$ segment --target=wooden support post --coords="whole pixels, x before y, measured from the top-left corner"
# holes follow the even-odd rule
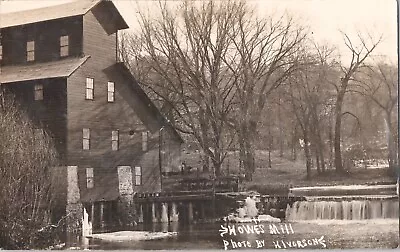
[[[100,223],[102,229],[104,226],[104,202],[100,202]]]
[[[161,221],[161,209],[162,211],[161,207],[161,203],[156,203],[156,219],[159,224]]]
[[[188,219],[189,223],[192,223],[193,221],[193,204],[194,203],[190,202],[188,204]]]
[[[203,220],[205,219],[205,211],[204,206],[205,202],[203,201],[201,202],[200,203],[200,219]]]
[[[95,227],[95,220],[94,222],[95,218],[95,204],[96,203],[92,202],[91,207],[91,217],[92,227]]]

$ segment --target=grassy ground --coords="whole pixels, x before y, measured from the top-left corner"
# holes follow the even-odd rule
[[[244,189],[256,190],[262,193],[285,193],[288,187],[324,185],[337,185],[360,184],[378,184],[395,183],[395,178],[388,176],[386,169],[376,169],[354,168],[350,170],[348,174],[337,174],[333,168],[328,168],[325,174],[317,174],[316,169],[313,167],[311,180],[306,180],[306,172],[305,163],[300,153],[296,161],[292,161],[286,154],[281,158],[277,152],[271,152],[271,158],[272,164],[270,169],[268,166],[268,151],[257,151],[255,159],[256,163],[256,170],[253,176],[253,181],[245,182],[240,186]],[[200,167],[200,159],[198,153],[185,153],[183,157],[187,165],[193,167],[191,174],[179,175],[164,179],[164,188],[171,188],[178,181],[184,178],[193,177],[204,177],[208,178],[212,176],[210,173],[197,172],[197,167]],[[226,159],[222,171],[223,175],[232,174],[238,174],[242,172],[239,169],[239,159],[238,152],[231,152]]]
[[[259,166],[253,176],[253,181],[244,183],[245,188],[262,190],[262,188],[268,188],[281,187],[284,185],[290,185],[294,187],[303,186],[330,185],[368,184],[391,183],[395,183],[395,178],[391,177],[387,175],[387,169],[376,169],[354,168],[347,174],[337,174],[333,168],[328,168],[324,174],[317,174],[315,167],[312,171],[312,176],[311,180],[306,180],[306,170],[304,162],[301,158],[296,161],[292,161],[286,158],[280,158],[275,152],[272,156],[272,166],[271,168]],[[267,152],[257,151],[257,160],[262,164],[267,162]]]

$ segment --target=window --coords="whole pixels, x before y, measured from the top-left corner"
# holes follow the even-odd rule
[[[65,35],[67,36],[61,36],[60,39],[60,57],[64,57],[69,55],[69,36]]]
[[[36,101],[43,100],[43,84],[35,84],[34,89],[34,100]]]
[[[117,151],[119,148],[119,131],[117,130],[113,131],[112,132],[112,149],[113,151]]]
[[[93,100],[94,92],[94,79],[92,78],[86,78],[86,99],[91,100]]]
[[[85,150],[89,150],[90,148],[90,129],[86,128],[84,128],[83,131],[83,149]]]
[[[87,188],[93,188],[94,186],[94,173],[93,168],[86,168],[86,176]]]
[[[148,146],[148,132],[146,131],[144,132],[142,132],[142,151],[147,151],[148,147],[147,144]]]
[[[142,171],[141,167],[137,166],[135,168],[135,185],[137,186],[142,185]]]
[[[27,41],[26,58],[27,62],[30,62],[35,60],[35,41],[31,40],[33,41]]]
[[[108,102],[114,102],[115,98],[115,86],[114,82],[110,82],[109,80],[108,85]]]

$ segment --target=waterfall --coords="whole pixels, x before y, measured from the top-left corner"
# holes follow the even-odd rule
[[[355,220],[378,219],[397,219],[399,216],[399,210],[398,201],[393,199],[375,198],[361,199],[363,198],[349,200],[343,199],[341,196],[336,198],[324,199],[322,200],[318,198],[308,199],[305,201],[300,201],[294,202],[292,206],[288,205],[286,212],[286,220],[290,221],[303,220],[327,220],[331,219],[338,220]],[[337,200],[341,199],[341,201]]]
[[[161,220],[159,220],[163,223],[168,223],[168,205],[166,203],[162,203],[161,216]]]

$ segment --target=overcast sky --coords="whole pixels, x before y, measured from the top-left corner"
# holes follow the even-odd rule
[[[273,12],[283,13],[286,10],[298,17],[301,18],[302,22],[310,27],[316,40],[320,42],[326,41],[338,47],[341,54],[345,56],[347,53],[344,46],[343,39],[339,31],[342,30],[354,37],[357,31],[368,31],[376,35],[383,33],[384,40],[377,49],[375,54],[380,55],[386,55],[392,63],[397,62],[397,4],[395,0],[251,0],[250,3],[256,5],[260,15],[267,15]],[[53,5],[72,1],[70,0],[37,0],[26,1],[20,0],[0,1],[0,13],[11,12]],[[146,8],[157,3],[156,1],[114,0],[113,1],[130,27],[134,30],[137,25],[135,14],[138,6]]]

